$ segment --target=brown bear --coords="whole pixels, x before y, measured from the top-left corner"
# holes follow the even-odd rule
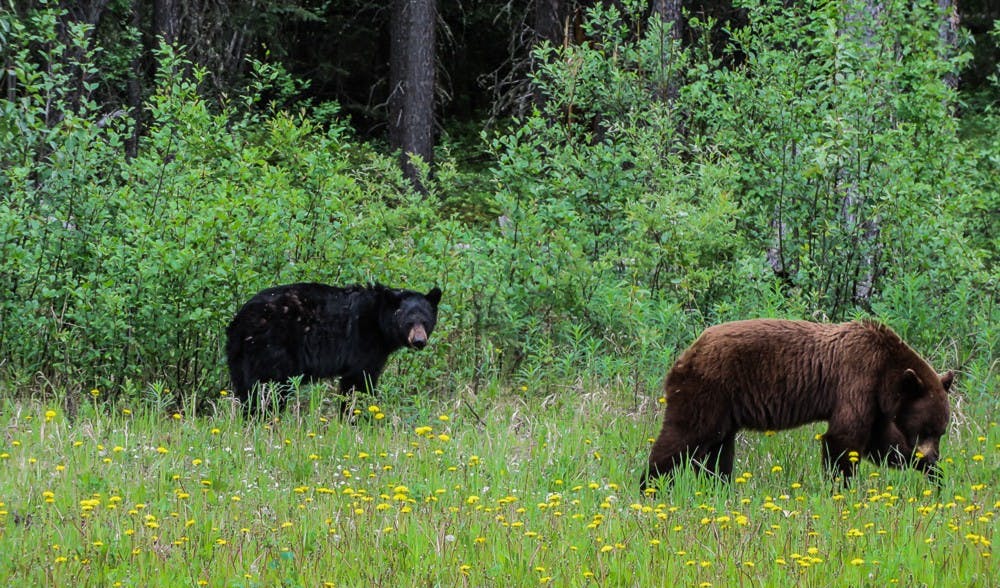
[[[668,476],[675,467],[688,461],[726,481],[732,472],[735,434],[742,429],[778,431],[825,419],[829,426],[823,437],[823,462],[830,472],[841,474],[848,482],[860,457],[899,468],[912,465],[939,481],[937,465],[939,440],[949,423],[948,391],[953,381],[952,371],[939,375],[890,328],[870,321],[824,324],[801,321],[760,319],[725,323],[708,328],[675,362],[665,380],[666,409],[662,429],[654,444],[639,486],[645,492],[659,476]]]

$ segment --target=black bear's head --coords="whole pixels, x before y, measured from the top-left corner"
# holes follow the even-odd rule
[[[932,478],[938,478],[940,474],[937,466],[940,439],[945,433],[950,417],[948,394],[955,375],[950,371],[939,375],[928,369],[922,376],[912,369],[905,369],[890,386],[890,390],[882,399],[882,408],[885,413],[884,430],[876,432],[872,454],[886,460],[891,466],[900,467],[912,465]]]
[[[392,290],[387,293],[389,298],[383,308],[383,327],[396,344],[420,350],[425,347],[436,324],[438,307],[442,294],[439,288],[435,287],[426,294],[407,290]]]

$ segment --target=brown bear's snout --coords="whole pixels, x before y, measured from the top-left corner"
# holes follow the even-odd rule
[[[407,342],[409,346],[415,349],[423,349],[427,344],[427,334],[423,325],[419,324],[413,326],[410,330],[407,338]]]
[[[938,449],[934,443],[928,442],[922,442],[914,449],[914,456],[922,469],[926,469],[935,465],[938,459]]]
[[[920,471],[926,475],[928,479],[939,486],[943,478],[938,463],[939,454],[936,444],[929,442],[923,442],[917,446],[914,452],[915,467]]]

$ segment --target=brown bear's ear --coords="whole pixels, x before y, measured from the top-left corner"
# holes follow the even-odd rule
[[[434,287],[427,293],[426,297],[433,307],[437,308],[440,301],[442,295],[442,291],[438,287]]]
[[[945,391],[949,392],[954,379],[954,373],[951,369],[943,374],[939,375],[942,385]]]
[[[917,374],[911,369],[905,369],[901,382],[901,390],[904,395],[919,395],[923,393],[925,389],[924,384]]]

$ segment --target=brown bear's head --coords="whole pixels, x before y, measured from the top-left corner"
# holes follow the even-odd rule
[[[911,369],[906,369],[895,383],[883,393],[881,406],[884,413],[883,430],[877,431],[870,452],[874,458],[884,460],[893,467],[904,467],[912,465],[934,479],[939,479],[939,471],[936,465],[939,457],[939,441],[946,431],[950,415],[948,393],[955,375],[950,371],[939,375],[928,369],[923,378]]]

